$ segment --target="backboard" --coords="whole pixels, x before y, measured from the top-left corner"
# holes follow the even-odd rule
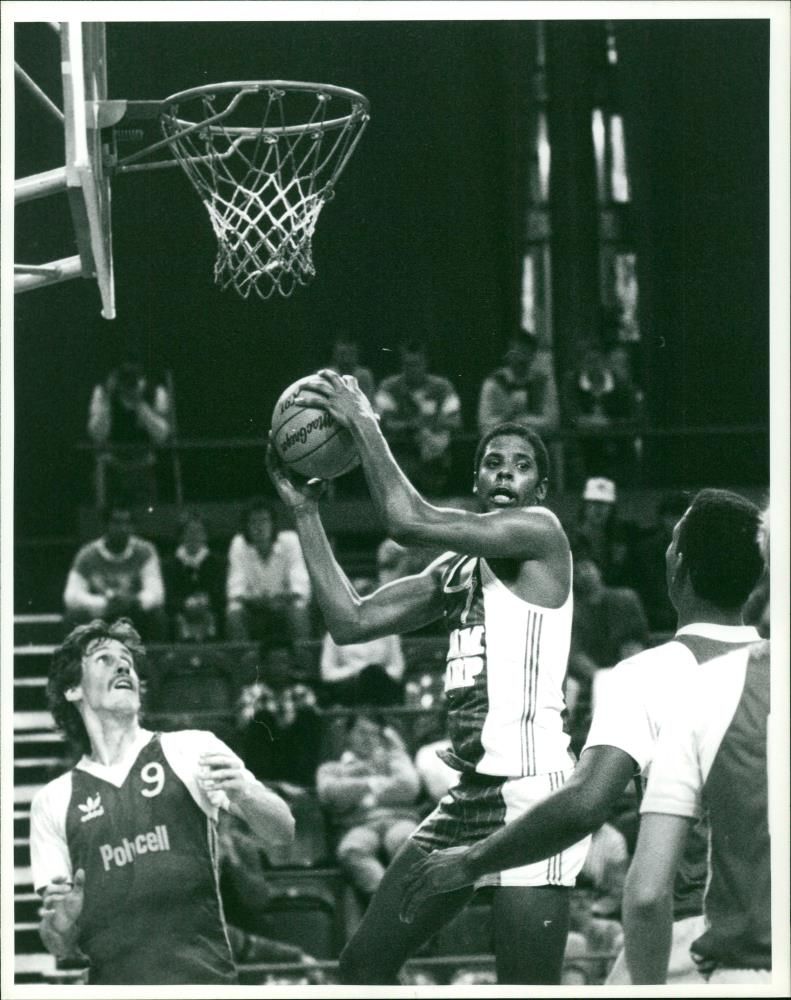
[[[107,100],[107,82],[105,24],[97,22],[61,23],[61,46],[64,102],[67,187],[83,275],[96,277],[102,300],[102,315],[111,320],[115,315],[111,215],[111,192],[109,178],[104,168],[101,135],[97,125],[95,102]]]
[[[97,128],[97,103],[107,99],[105,27],[103,23],[74,21],[51,25],[59,32],[63,106],[61,111],[43,92],[22,67],[15,66],[17,81],[27,85],[43,109],[61,120],[64,136],[64,164],[41,173],[15,180],[15,202],[19,204],[32,199],[67,192],[78,255],[43,263],[14,263],[16,293],[79,277],[96,280],[100,291],[103,317],[115,318],[112,242],[110,179],[104,165],[101,131]]]

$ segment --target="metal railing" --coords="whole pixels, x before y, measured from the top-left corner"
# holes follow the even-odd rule
[[[734,470],[737,482],[768,482],[769,427],[762,424],[707,425],[692,427],[659,427],[629,422],[601,428],[560,429],[544,436],[551,456],[553,472],[553,489],[559,493],[576,486],[579,475],[575,468],[575,455],[592,443],[610,442],[623,445],[627,458],[624,467],[625,485],[671,486],[673,474],[682,465],[694,470],[699,463],[694,456],[700,455],[705,466],[707,453],[713,466]],[[214,499],[211,493],[218,490],[218,479],[245,481],[251,468],[259,491],[263,480],[262,461],[249,462],[251,455],[263,456],[267,441],[265,437],[218,437],[214,438],[183,438],[170,445],[156,449],[163,466],[170,463],[174,494],[188,502]],[[479,434],[463,431],[455,436],[452,443],[454,470],[465,477],[471,465]],[[76,444],[78,454],[91,457],[98,466],[107,461],[108,446],[98,447],[88,441]],[[134,447],[114,446],[113,453],[121,456]],[[100,507],[106,498],[96,495],[93,499]],[[199,466],[202,459],[208,464],[202,471]],[[748,445],[739,452],[739,444]]]

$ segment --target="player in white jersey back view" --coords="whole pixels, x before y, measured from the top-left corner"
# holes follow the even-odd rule
[[[393,458],[368,401],[353,379],[324,370],[301,390],[303,404],[322,407],[352,433],[374,502],[388,535],[405,545],[425,545],[450,549],[419,574],[396,580],[361,598],[333,557],[318,511],[319,485],[294,483],[269,449],[270,473],[283,501],[291,508],[319,605],[335,642],[346,643],[413,629],[443,617],[450,633],[445,680],[451,747],[444,758],[462,777],[408,841],[391,864],[358,929],[339,960],[342,981],[357,984],[395,983],[402,963],[467,903],[474,887],[427,901],[410,925],[398,920],[403,878],[413,863],[437,847],[476,843],[564,782],[574,767],[561,717],[572,613],[570,548],[560,522],[543,504],[548,485],[548,456],[537,433],[518,424],[503,424],[484,435],[476,453],[474,487],[483,512],[439,508],[425,501],[414,489]],[[568,925],[569,893],[586,855],[586,841],[539,863],[494,876],[493,934],[499,982],[545,984],[559,982]]]

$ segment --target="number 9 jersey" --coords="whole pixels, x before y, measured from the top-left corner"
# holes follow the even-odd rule
[[[186,731],[158,734],[143,731],[123,761],[109,767],[85,757],[71,770],[43,788],[34,798],[31,811],[31,856],[35,889],[40,892],[57,874],[72,878],[77,868],[85,869],[85,890],[78,945],[90,960],[90,984],[235,984],[236,974],[228,942],[219,892],[216,826],[219,805],[226,805],[224,794],[210,801],[196,783],[200,753],[229,750],[210,732]]]

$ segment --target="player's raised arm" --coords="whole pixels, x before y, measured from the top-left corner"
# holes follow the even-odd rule
[[[509,448],[496,446],[504,440],[498,437],[479,457],[476,470],[475,489],[487,512],[480,513],[434,506],[423,499],[398,466],[382,433],[369,402],[351,377],[324,370],[303,386],[296,403],[326,409],[337,422],[349,430],[359,452],[372,497],[389,535],[403,544],[426,544],[489,558],[504,558],[521,561],[553,557],[561,548],[564,558],[567,552],[565,535],[555,515],[540,505],[546,493],[546,470],[540,468],[534,448],[526,440],[512,441]]]
[[[271,445],[267,452],[267,466],[272,480],[282,501],[291,509],[316,598],[328,629],[336,643],[341,644],[360,641],[416,628],[439,617],[442,612],[440,579],[442,562],[437,560],[419,574],[394,581],[364,597],[359,595],[336,560],[320,518],[318,504],[321,488],[313,483],[296,484],[286,471]]]

